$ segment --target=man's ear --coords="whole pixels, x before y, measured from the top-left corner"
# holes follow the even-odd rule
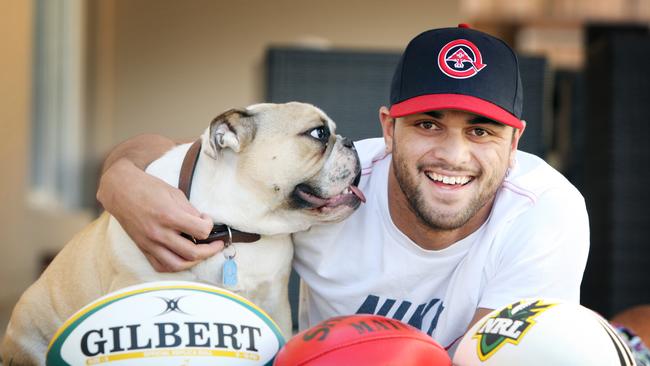
[[[518,148],[518,144],[520,139],[523,134],[526,127],[526,121],[523,120],[521,121],[523,125],[521,129],[514,129],[514,130],[511,143],[511,150],[509,162],[509,167],[513,169],[514,165],[515,153]]]
[[[252,113],[245,109],[236,108],[227,111],[214,118],[209,127],[209,143],[210,149],[207,151],[209,155],[216,158],[217,154],[223,149],[230,149],[237,153],[243,150],[253,139],[256,131],[256,127]]]
[[[391,117],[388,107],[382,106],[379,111],[379,117],[382,129],[384,139],[386,147],[386,153],[392,153],[393,140],[394,136],[395,118]]]
[[[512,143],[511,148],[513,152],[517,150],[519,141],[525,130],[526,126],[526,122],[525,120],[521,120],[522,124],[522,128],[520,129],[515,129],[512,140]]]

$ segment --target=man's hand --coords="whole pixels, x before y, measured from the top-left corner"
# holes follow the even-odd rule
[[[200,239],[207,238],[213,225],[212,220],[199,212],[192,206],[181,191],[161,180],[146,173],[127,158],[121,158],[111,162],[105,170],[100,180],[97,198],[108,212],[114,216],[142,251],[157,272],[175,272],[185,270],[221,251],[223,247],[223,241],[216,241],[209,244],[196,244],[180,236],[181,231]]]

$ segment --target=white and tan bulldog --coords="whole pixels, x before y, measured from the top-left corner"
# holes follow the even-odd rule
[[[325,113],[311,105],[293,102],[285,104],[257,104],[242,110],[230,110],[215,118],[201,137],[201,149],[193,176],[190,202],[200,211],[209,214],[216,223],[222,223],[240,231],[261,234],[261,239],[255,242],[234,244],[238,269],[236,285],[229,289],[247,298],[268,312],[286,334],[290,336],[291,320],[287,289],[293,250],[289,233],[308,229],[313,224],[339,221],[350,215],[364,198],[354,183],[360,172],[358,157],[351,143],[335,133],[335,124]],[[2,355],[6,365],[44,364],[48,343],[56,331],[69,316],[93,300],[112,291],[138,283],[168,279],[198,281],[221,285],[224,255],[218,254],[186,271],[175,273],[157,273],[114,217],[104,213],[69,242],[41,276],[23,295],[14,309],[2,346]],[[150,165],[146,171],[177,187],[182,163],[191,144],[176,147]]]

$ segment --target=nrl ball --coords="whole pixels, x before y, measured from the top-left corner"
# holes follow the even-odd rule
[[[375,315],[353,315],[328,319],[298,334],[289,340],[276,357],[274,366],[320,366],[343,365],[368,366],[451,366],[451,360],[445,350],[428,335],[411,326],[397,320]]]
[[[125,288],[107,295],[82,308],[63,324],[50,342],[46,359],[46,365],[87,365],[109,363],[113,365],[229,365],[238,366],[271,365],[276,354],[285,341],[277,325],[263,310],[244,298],[226,290],[209,285],[182,281],[164,281],[143,284]]]
[[[549,366],[598,366],[635,365],[629,349],[619,337],[606,320],[594,312],[580,305],[559,301],[540,299],[532,299],[515,302],[492,312],[481,319],[466,333],[455,352],[453,360],[455,366]]]

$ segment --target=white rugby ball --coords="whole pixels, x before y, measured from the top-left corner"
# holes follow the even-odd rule
[[[107,295],[89,304],[69,318],[56,333],[50,343],[46,359],[47,365],[92,365],[108,363],[112,366],[127,365],[231,365],[235,366],[272,365],[276,354],[284,344],[285,340],[279,328],[263,310],[244,298],[226,290],[210,285],[181,281],[163,281],[143,284],[125,288]]]
[[[481,319],[466,333],[456,350],[453,360],[455,366],[601,366],[626,366],[635,365],[631,352],[605,319],[596,313],[580,305],[547,299],[532,299],[519,301],[492,312]]]

